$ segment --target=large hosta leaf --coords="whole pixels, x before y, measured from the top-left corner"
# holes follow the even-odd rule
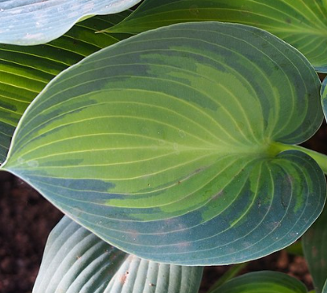
[[[2,0],[0,3],[0,43],[6,44],[27,45],[33,45],[45,43],[53,40],[59,37],[65,33],[80,19],[87,16],[99,14],[109,14],[121,12],[133,6],[142,0],[99,0],[95,1],[91,0],[46,0],[16,0],[6,1]]]
[[[129,35],[96,34],[95,32],[100,29],[117,23],[129,14],[129,11],[123,13],[107,16],[98,16],[79,23],[62,37],[49,43],[50,44],[28,47],[23,47],[12,45],[0,45],[0,160],[1,164],[5,160],[12,136],[19,120],[25,110],[30,103],[52,78],[68,67],[76,63],[86,56],[110,45]]]
[[[256,292],[265,293],[307,293],[307,290],[303,283],[294,278],[287,275],[283,273],[266,271],[259,272],[249,273],[231,280],[211,293],[258,293]]]
[[[272,1],[262,0],[163,0],[145,0],[141,5],[131,16],[111,30],[117,32],[127,32],[136,33],[166,25],[182,22],[195,21],[214,20],[232,22],[247,24],[262,28],[273,33],[300,50],[319,71],[327,72],[327,2],[322,0],[276,0]]]
[[[263,256],[288,245],[297,239],[318,216],[322,209],[326,194],[325,180],[321,170],[313,159],[304,153],[296,150],[280,151],[294,147],[285,145],[300,143],[312,135],[320,125],[323,117],[319,93],[320,82],[314,70],[303,56],[291,47],[270,34],[256,28],[240,25],[209,22],[176,25],[141,34],[96,53],[61,74],[47,86],[25,113],[16,131],[8,158],[2,167],[27,181],[58,207],[78,222],[117,247],[142,257],[158,261],[182,264],[223,264],[239,262]]]
[[[326,226],[327,220],[327,208],[325,208],[323,212],[319,218],[307,232],[303,238],[303,248],[305,256],[315,285],[315,289],[317,293],[321,292],[327,278],[327,230]]]
[[[143,260],[131,255],[127,255],[119,250],[114,248],[68,218],[64,217],[51,233],[48,240],[41,267],[32,293],[56,293],[60,292],[75,293],[143,293],[148,292],[165,293],[169,292],[184,293],[197,293],[199,288],[203,267],[185,267],[173,265],[155,263],[151,261]]]

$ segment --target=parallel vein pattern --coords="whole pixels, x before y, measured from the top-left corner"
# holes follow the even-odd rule
[[[66,1],[58,0],[2,0],[0,3],[0,43],[4,44],[25,45],[36,45],[49,42],[59,37],[67,32],[78,20],[95,15],[100,15],[118,13],[128,9],[141,1],[139,0],[64,0]]]
[[[189,293],[197,293],[199,289],[202,277],[203,267],[179,266],[168,264],[162,264],[142,259],[132,255],[130,255],[121,266],[114,277],[110,282],[104,293],[164,293],[168,292]]]
[[[53,230],[48,238],[40,269],[33,289],[33,293],[53,293],[58,292],[81,293],[103,293],[117,271],[124,262],[128,255],[106,243],[65,216]]]
[[[56,293],[60,292],[75,293],[165,293],[169,292],[184,293],[197,293],[201,282],[203,267],[185,267],[173,265],[156,263],[138,258],[136,256],[128,255],[114,248],[74,222],[67,217],[64,217],[51,233],[48,239],[40,270],[32,293]]]
[[[0,45],[0,162],[4,161],[7,154],[12,136],[19,120],[27,107],[31,102],[41,91],[52,78],[68,67],[76,63],[85,57],[105,47],[115,43],[127,35],[124,36],[117,34],[113,36],[109,34],[95,34],[97,30],[116,24],[129,14],[129,12],[123,13],[111,16],[98,16],[94,18],[86,20],[78,24],[62,37],[48,44],[30,47],[24,47],[8,45]]]
[[[279,154],[273,148],[274,142],[294,144],[304,141],[314,133],[321,123],[323,114],[318,111],[320,104],[319,89],[320,83],[315,72],[301,54],[275,37],[261,30],[241,25],[209,22],[177,25],[142,34],[105,49],[89,57],[58,76],[41,94],[24,115],[15,134],[9,156],[3,168],[23,178],[72,218],[115,246],[139,256],[157,261],[193,265],[234,263],[260,257],[285,246],[299,238],[320,213],[326,195],[324,178],[321,170],[311,158],[299,151],[290,151]]]
[[[320,0],[276,0],[272,1],[260,0],[170,0],[163,1],[159,0],[145,0],[134,13],[121,23],[108,31],[136,33],[163,26],[176,23],[194,21],[210,21],[215,20],[219,21],[240,23],[255,26],[266,30],[281,38],[295,47],[303,53],[315,67],[318,71],[327,72],[327,10],[326,1]]]

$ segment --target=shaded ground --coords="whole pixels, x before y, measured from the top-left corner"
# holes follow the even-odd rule
[[[43,251],[48,234],[62,216],[61,213],[35,191],[22,181],[7,173],[0,172],[0,273],[0,293],[26,293],[31,292],[40,263]]]
[[[47,236],[51,230],[61,218],[62,214],[35,191],[22,181],[7,173],[0,172],[0,293],[30,293],[40,264],[43,251]],[[302,257],[289,255],[283,251],[250,263],[248,267],[243,272],[247,271],[268,270],[276,270],[284,272],[301,279],[311,290],[312,286],[311,278],[308,272],[306,264]],[[209,267],[205,269],[202,286],[200,292],[203,293],[226,271],[227,267]],[[312,140],[305,144],[308,147],[314,149],[323,153],[327,153],[327,128],[324,124]]]

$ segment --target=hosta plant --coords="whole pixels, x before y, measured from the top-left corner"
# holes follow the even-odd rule
[[[326,42],[325,37],[318,29],[315,18],[325,25],[326,1],[283,1],[268,4],[264,1],[192,1],[172,0],[168,1],[146,0],[133,12],[127,11],[118,15],[89,17],[94,14],[115,13],[130,7],[140,1],[98,1],[99,8],[91,1],[70,1],[69,10],[59,1],[26,1],[25,5],[18,1],[0,1],[0,10],[5,20],[0,31],[0,76],[1,169],[20,177],[66,214],[49,238],[34,292],[198,292],[203,266],[237,264],[256,259],[291,245],[309,229],[303,239],[304,250],[318,292],[322,293],[327,276],[324,231],[324,214],[315,222],[323,210],[326,197],[327,156],[298,145],[309,139],[321,125],[327,93],[316,72],[325,70],[326,63],[325,54],[319,57],[311,52]],[[307,292],[305,286],[291,277],[275,272],[259,272],[231,279],[228,275],[209,292],[253,292],[260,288],[262,292]],[[295,40],[288,35],[289,25],[301,14],[306,21],[292,25]],[[73,22],[87,18],[66,32]],[[280,19],[287,13],[288,17],[283,23]],[[56,22],[63,13],[64,20]]]

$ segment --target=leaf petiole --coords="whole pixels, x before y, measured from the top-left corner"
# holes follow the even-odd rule
[[[311,150],[301,146],[295,145],[288,145],[276,142],[275,142],[271,144],[269,149],[269,153],[273,154],[277,154],[283,151],[292,150],[297,150],[305,153],[314,159],[318,164],[326,176],[327,174],[327,156],[318,152]]]

